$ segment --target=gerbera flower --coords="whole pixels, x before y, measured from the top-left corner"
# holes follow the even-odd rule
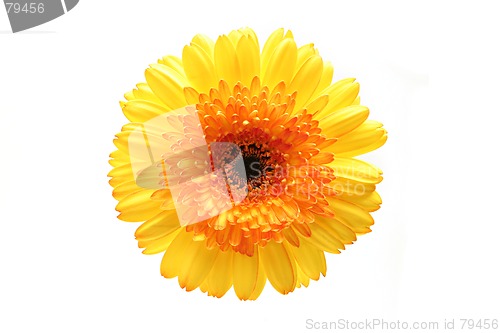
[[[323,60],[311,43],[298,48],[292,34],[280,28],[268,38],[261,51],[257,37],[252,29],[241,29],[219,37],[215,43],[206,36],[198,35],[183,49],[182,58],[167,55],[145,71],[146,82],[124,95],[127,101],[121,103],[122,110],[131,123],[124,126],[114,141],[118,150],[111,154],[110,184],[114,187],[113,195],[118,201],[119,220],[144,223],[136,230],[136,239],[145,254],[164,253],[160,273],[167,278],[177,277],[180,286],[188,291],[198,288],[212,296],[221,297],[232,287],[240,300],[257,299],[268,280],[279,293],[286,294],[326,274],[325,252],[338,253],[357,239],[357,235],[367,233],[374,222],[370,213],[378,209],[382,201],[374,188],[382,179],[380,169],[353,157],[380,148],[388,137],[380,122],[368,120],[369,110],[360,104],[358,83],[353,79],[344,79],[332,84],[333,66]]]

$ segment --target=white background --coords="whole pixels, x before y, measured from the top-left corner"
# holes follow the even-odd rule
[[[293,1],[83,1],[61,18],[23,33],[11,34],[5,10],[0,10],[0,261],[0,332],[306,332],[306,318],[318,321],[380,319],[418,321],[471,318],[500,318],[499,260],[500,246],[498,136],[500,53],[496,47],[500,25],[493,2],[452,2],[440,5],[423,2]],[[389,141],[382,149],[363,157],[383,168],[385,179],[379,188],[384,201],[372,233],[362,237],[340,255],[328,255],[328,276],[284,297],[268,286],[256,302],[240,302],[231,290],[223,299],[210,298],[198,291],[187,293],[179,288],[176,280],[165,280],[159,273],[161,255],[144,256],[138,248],[133,233],[138,224],[118,222],[106,175],[109,171],[108,156],[113,149],[112,138],[126,121],[117,103],[126,91],[142,80],[146,66],[166,54],[181,55],[182,47],[199,31],[213,37],[243,26],[254,27],[262,41],[277,27],[292,29],[299,44],[315,42],[324,58],[332,61],[336,69],[335,79],[355,76],[361,84],[362,103],[371,107],[371,118],[382,121],[389,132]]]

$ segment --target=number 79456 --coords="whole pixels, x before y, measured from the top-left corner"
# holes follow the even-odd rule
[[[13,2],[15,3],[6,3],[7,13],[9,13],[12,11],[17,14],[22,12],[28,14],[43,13],[44,11],[44,3],[40,2],[41,3],[32,2],[34,3],[25,3],[23,6],[22,4]]]

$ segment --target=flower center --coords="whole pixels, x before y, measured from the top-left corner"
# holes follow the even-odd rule
[[[275,171],[284,169],[286,164],[285,158],[281,150],[286,147],[280,139],[272,138],[261,129],[257,128],[252,128],[235,134],[229,133],[216,139],[217,142],[231,142],[235,145],[228,145],[226,151],[212,155],[214,166],[224,169],[229,191],[234,191],[236,188],[239,192],[239,197],[244,191],[246,196],[245,203],[258,202],[266,199],[269,195],[271,191],[276,191],[272,188],[279,186],[281,179],[285,176]],[[244,166],[238,166],[236,158],[239,154],[242,158]]]
[[[193,206],[186,214],[195,217],[208,215],[212,216],[201,222],[187,225],[187,231],[193,231],[196,240],[205,240],[208,248],[219,247],[224,251],[230,248],[237,252],[252,256],[256,245],[264,246],[271,240],[282,242],[285,238],[296,239],[295,231],[309,237],[307,224],[314,220],[314,214],[332,215],[327,210],[328,203],[318,188],[331,181],[333,174],[316,163],[315,158],[320,152],[318,146],[327,139],[321,134],[318,124],[306,110],[294,111],[296,93],[288,94],[283,82],[272,89],[260,85],[259,78],[254,78],[250,88],[238,83],[232,90],[224,80],[220,82],[218,89],[214,88],[207,94],[199,94],[199,103],[195,105],[205,140],[211,148],[213,143],[232,143],[228,145],[213,145],[210,164],[213,170],[221,170],[225,174],[217,179],[217,189],[226,188],[230,198],[203,188],[195,191],[187,190],[182,202]],[[221,203],[231,208],[226,210],[217,210]],[[191,90],[191,95],[195,95],[197,91]],[[215,209],[216,215],[210,215]],[[223,147],[221,152],[217,147]]]
[[[264,152],[255,144],[239,146],[243,154],[243,158],[246,174],[247,181],[251,184],[253,180],[264,176],[267,171],[267,165],[269,161],[269,156]]]

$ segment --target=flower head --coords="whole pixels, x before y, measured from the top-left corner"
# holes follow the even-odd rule
[[[240,299],[257,299],[267,281],[279,292],[285,294],[326,274],[325,252],[338,253],[356,240],[357,234],[369,233],[373,220],[370,214],[382,204],[374,186],[382,180],[380,169],[353,157],[381,147],[388,137],[379,122],[368,120],[369,109],[359,104],[359,84],[353,79],[345,79],[332,84],[333,66],[323,60],[312,44],[297,47],[291,32],[279,29],[270,36],[261,51],[257,37],[252,29],[241,29],[219,37],[215,43],[207,37],[198,34],[183,51],[182,59],[167,55],[145,71],[146,82],[125,95],[126,101],[121,103],[124,114],[130,121],[116,137],[115,144],[118,149],[110,155],[113,168],[109,175],[121,221],[144,222],[135,232],[139,245],[148,254],[164,252],[160,273],[167,278],[177,277],[181,287],[189,291],[198,288],[212,296],[221,297],[232,287]]]

